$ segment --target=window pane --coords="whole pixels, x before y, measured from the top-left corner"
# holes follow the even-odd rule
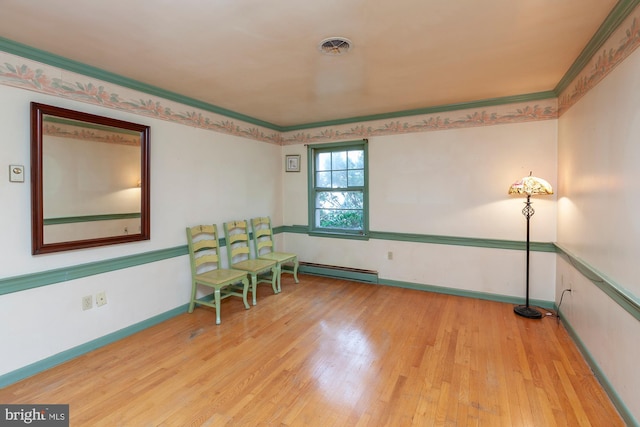
[[[331,170],[331,153],[318,153],[317,158],[316,170],[319,171],[324,171]]]
[[[358,186],[364,186],[364,171],[362,170],[349,170],[348,173],[348,185],[349,187]]]
[[[364,150],[357,150],[355,151],[348,151],[348,165],[349,169],[364,169]]]
[[[332,169],[335,170],[343,170],[347,168],[346,165],[347,155],[346,151],[343,151],[339,152],[333,152],[332,155]]]
[[[316,193],[316,208],[335,209],[363,209],[363,193],[359,191],[321,191]]]
[[[354,230],[361,230],[363,227],[363,214],[362,210],[337,210],[321,209],[317,211],[317,215],[319,226],[323,228],[343,229]]]
[[[316,175],[316,187],[326,188],[330,188],[331,186],[331,173],[330,171],[328,172],[317,172]]]
[[[342,205],[343,208],[356,209],[363,209],[364,205],[364,200],[363,193],[358,191],[352,191],[350,192],[344,192],[344,201]]]
[[[347,188],[347,172],[348,171],[345,170],[341,171],[336,171],[332,172],[332,188]]]
[[[316,208],[339,208],[344,200],[343,193],[338,192],[323,191],[325,192],[316,192]]]

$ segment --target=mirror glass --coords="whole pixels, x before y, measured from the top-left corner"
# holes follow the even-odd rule
[[[149,168],[149,126],[137,124],[32,102],[31,109],[32,141],[31,146],[32,232],[32,254],[38,254],[150,239]]]

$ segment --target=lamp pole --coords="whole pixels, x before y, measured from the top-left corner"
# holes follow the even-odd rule
[[[530,218],[534,215],[535,211],[531,205],[531,196],[529,193],[522,212],[526,219],[527,223],[526,224],[526,305],[521,305],[514,307],[514,312],[519,315],[527,318],[538,319],[542,317],[542,314],[537,310],[530,307],[529,300],[529,270],[530,248]]]

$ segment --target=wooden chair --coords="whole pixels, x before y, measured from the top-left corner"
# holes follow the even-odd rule
[[[273,237],[273,232],[270,219],[269,217],[258,217],[251,219],[253,234],[253,239],[255,244],[256,256],[259,259],[263,259],[275,261],[278,272],[277,281],[278,292],[281,292],[281,275],[283,272],[292,274],[296,283],[300,283],[297,276],[299,264],[297,255],[293,253],[279,252],[275,251]]]
[[[206,305],[216,309],[216,324],[220,324],[220,303],[222,299],[232,296],[241,296],[246,309],[250,308],[247,299],[249,284],[246,272],[242,270],[226,269],[221,267],[221,263],[217,229],[217,225],[201,225],[186,228],[191,268],[192,282],[191,299],[188,312],[192,313],[196,304]],[[196,299],[197,285],[207,286],[213,289],[213,302]]]
[[[277,276],[277,271],[276,262],[268,260],[251,258],[249,231],[248,222],[244,220],[224,222],[224,228],[226,239],[227,254],[229,262],[229,266],[232,268],[246,271],[251,277],[251,288],[253,301],[253,305],[256,305],[256,289],[258,283],[270,283],[275,295],[280,291],[276,288]],[[270,272],[270,277],[263,276]]]

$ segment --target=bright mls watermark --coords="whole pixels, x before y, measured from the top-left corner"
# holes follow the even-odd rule
[[[69,427],[69,405],[60,404],[48,405],[34,405],[30,404],[22,405],[6,405],[0,404],[0,426],[26,426],[49,427]]]

